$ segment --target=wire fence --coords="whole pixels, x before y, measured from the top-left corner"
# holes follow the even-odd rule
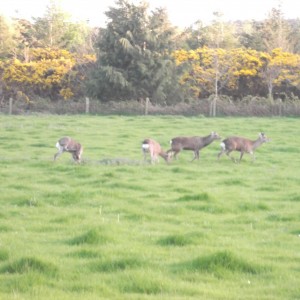
[[[207,117],[211,116],[211,103],[210,99],[206,99],[195,101],[191,103],[179,103],[172,105],[165,105],[153,104],[147,99],[144,101],[132,101],[108,102],[104,103],[93,99],[86,98],[76,101],[52,101],[41,99],[27,103],[12,100],[6,101],[0,101],[0,114],[5,115],[42,114],[72,115],[73,114],[110,115],[171,115],[194,116],[200,116]],[[217,105],[216,116],[220,117],[225,116],[246,116],[269,117],[273,116],[292,117],[300,117],[300,101],[288,101],[286,102],[279,100],[269,103],[254,100],[246,103],[242,101],[237,102],[229,101],[218,101]]]

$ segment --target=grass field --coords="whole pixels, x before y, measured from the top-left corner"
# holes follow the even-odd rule
[[[300,119],[220,118],[216,119],[173,117],[69,116],[0,116],[0,171],[1,189],[0,206],[0,299],[212,299],[300,299],[300,172],[299,139]],[[224,156],[218,162],[219,142],[215,142],[202,150],[199,161],[190,162],[194,154],[189,151],[180,153],[177,160],[168,165],[161,159],[159,164],[153,165],[142,162],[141,141],[149,136],[160,142],[164,149],[168,149],[170,138],[180,135],[206,135],[215,130],[222,136],[239,135],[255,139],[261,130],[273,140],[257,149],[255,163],[246,154],[240,164],[235,164]],[[84,145],[83,164],[79,165],[73,163],[69,154],[65,153],[55,163],[51,160],[56,151],[55,142],[63,135],[70,135]]]

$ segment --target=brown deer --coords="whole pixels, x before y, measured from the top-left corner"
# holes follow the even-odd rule
[[[235,162],[238,162],[234,158],[230,156],[231,151],[236,151],[240,152],[240,156],[239,161],[240,162],[244,154],[245,153],[249,153],[252,157],[252,161],[254,161],[255,160],[254,151],[261,145],[266,142],[269,142],[270,140],[263,132],[259,134],[258,139],[253,141],[246,138],[233,136],[233,137],[226,138],[220,145],[221,146],[221,150],[219,154],[218,155],[218,159],[225,153],[229,158]]]
[[[151,164],[155,164],[154,163],[159,161],[158,156],[162,156],[167,163],[169,162],[169,157],[167,153],[165,152],[164,152],[159,143],[152,139],[148,138],[142,142],[142,150],[144,155],[144,159],[146,162],[147,153],[149,153],[150,154]]]
[[[81,156],[83,152],[83,148],[80,143],[79,143],[71,138],[66,136],[67,137],[62,137],[61,140],[60,138],[56,144],[56,149],[57,147],[58,151],[54,156],[54,160],[56,160],[63,152],[67,152],[71,153],[74,160],[76,162],[80,163],[81,159]]]
[[[194,151],[194,158],[191,160],[193,161],[196,159],[200,160],[199,159],[199,153],[201,149],[207,146],[213,142],[213,141],[221,139],[221,137],[215,132],[210,132],[212,133],[207,136],[201,137],[200,136],[188,137],[176,137],[174,138],[170,141],[171,147],[167,152],[168,155],[172,155],[176,160],[177,158],[177,154],[182,150],[190,150]]]

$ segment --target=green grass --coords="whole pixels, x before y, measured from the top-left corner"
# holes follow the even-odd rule
[[[288,118],[187,118],[183,117],[59,116],[0,116],[0,171],[1,189],[0,206],[0,299],[226,299],[299,299],[300,257],[299,251],[300,233],[299,197],[300,176],[299,135],[300,119]],[[206,135],[215,130],[224,138],[231,135],[240,135],[255,139],[261,130],[273,140],[257,149],[255,163],[245,154],[241,163],[235,164],[224,155],[218,162],[219,142],[215,142],[202,150],[199,161],[191,162],[193,152],[183,151],[169,166],[161,159],[159,164],[153,165],[143,161],[141,142],[148,137],[156,138],[167,151],[170,138],[181,135]],[[63,135],[70,135],[84,146],[83,163],[79,165],[73,163],[69,154],[64,154],[54,163],[55,142]],[[240,153],[232,153],[237,158]]]

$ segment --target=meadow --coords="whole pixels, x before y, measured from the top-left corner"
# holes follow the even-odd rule
[[[4,116],[0,118],[0,173],[1,187],[0,208],[0,299],[148,299],[300,299],[300,193],[299,118],[216,118],[161,116],[52,116],[48,115]],[[200,152],[200,161],[191,162],[193,152],[182,151],[176,160],[167,165],[161,158],[160,163],[153,165],[143,161],[141,143],[145,137],[155,138],[167,151],[170,138],[177,136],[207,135],[215,130],[224,138],[231,135],[240,135],[253,139],[262,131],[273,140],[257,149],[254,164],[246,153],[241,163],[235,164],[224,155],[218,162],[219,142],[214,142]],[[66,134],[81,142],[84,148],[82,165],[74,164],[67,152],[53,162],[56,141]]]

